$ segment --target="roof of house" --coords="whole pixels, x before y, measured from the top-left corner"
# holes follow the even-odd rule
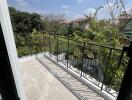
[[[69,20],[63,20],[63,24],[64,23],[68,24],[72,22]]]
[[[122,15],[121,15],[117,18],[120,19],[132,19],[132,15],[128,14],[124,14]]]
[[[68,23],[76,22],[80,22],[88,20],[87,19],[87,17],[82,17],[72,20],[63,20],[63,23],[70,24]]]
[[[85,17],[83,18],[78,18],[72,21],[79,22],[84,21],[88,18]]]

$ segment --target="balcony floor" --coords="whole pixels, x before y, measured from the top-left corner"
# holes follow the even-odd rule
[[[21,72],[24,89],[27,100],[80,100],[104,100],[104,98],[100,96],[92,90],[83,84],[78,80],[67,72],[63,70],[63,69],[56,65],[51,61],[44,57],[40,58],[39,57],[39,61],[35,58],[31,58],[25,61],[21,62]],[[41,62],[41,63],[39,62],[40,60]]]

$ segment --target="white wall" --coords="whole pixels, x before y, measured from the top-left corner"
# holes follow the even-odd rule
[[[25,100],[25,96],[23,90],[21,78],[20,73],[20,67],[18,62],[18,58],[17,54],[16,47],[14,39],[14,35],[13,34],[11,22],[8,9],[7,0],[0,0],[0,22],[2,26],[2,28],[4,35],[5,40],[7,48],[10,61],[12,70],[13,72],[14,77],[18,93],[18,94],[20,98],[20,100]]]

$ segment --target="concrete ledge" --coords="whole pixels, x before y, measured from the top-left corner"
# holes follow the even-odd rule
[[[41,53],[37,53],[32,55],[22,56],[24,57],[19,57],[19,61],[20,63],[25,62],[31,59],[37,57],[35,56],[40,57],[41,57],[45,54],[42,52]]]
[[[88,80],[83,77],[79,77],[81,76],[72,70],[71,69],[67,69],[67,67],[63,64],[60,62],[56,62],[58,61],[48,55],[49,54],[45,53],[44,56],[50,60],[52,61],[59,66],[64,70],[69,73],[80,81],[94,91],[101,96],[107,100],[115,100],[117,99],[105,91],[104,90],[100,91],[100,88]]]

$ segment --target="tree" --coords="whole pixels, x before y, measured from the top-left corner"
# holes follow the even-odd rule
[[[43,31],[45,27],[45,25],[42,20],[41,15],[40,15],[36,13],[32,13],[32,14],[28,12],[19,11],[12,7],[9,7],[9,10],[10,14],[13,27],[13,30],[15,34],[14,33],[15,37],[15,41],[17,46],[18,55],[21,56],[23,56],[31,54],[31,52],[37,52],[42,51],[42,41],[41,37],[42,39],[42,34],[40,34],[40,31]]]
[[[43,30],[44,28],[44,24],[42,22],[41,16],[38,14],[34,13],[32,14],[27,12],[23,12],[15,9],[16,8],[10,7],[9,6],[9,10],[10,14],[13,27],[13,31],[18,34],[21,34],[23,36],[28,35],[33,31],[31,30],[36,29],[38,31]]]
[[[43,19],[44,19],[43,22],[45,25],[45,30],[50,33],[55,34],[62,34],[63,31],[65,27],[64,26],[63,21],[65,18],[65,16],[63,15],[55,15],[51,14],[51,15],[44,16]]]
[[[73,36],[73,23],[70,23],[67,30],[68,30],[66,36]]]

